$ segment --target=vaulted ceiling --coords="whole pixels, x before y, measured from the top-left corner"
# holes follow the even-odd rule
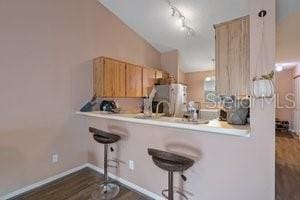
[[[214,47],[214,30],[213,25],[242,16],[248,15],[248,0],[174,0],[170,1],[182,12],[186,19],[186,24],[195,30],[195,36],[187,36],[186,32],[181,30],[178,22],[178,18],[172,17],[171,8],[166,0],[98,0],[125,23],[153,46],[161,52],[166,52],[171,50],[178,49],[181,55],[182,69],[184,72],[188,72],[213,69]],[[289,13],[300,8],[300,0],[277,0],[278,4],[277,14],[278,20],[283,19]]]

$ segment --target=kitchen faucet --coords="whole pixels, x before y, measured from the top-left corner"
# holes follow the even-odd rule
[[[172,115],[171,110],[171,106],[170,102],[169,102],[166,100],[163,100],[159,101],[159,102],[156,107],[156,117],[158,117],[158,113],[159,107],[161,103],[166,103],[168,106],[169,110],[169,114]]]
[[[188,121],[197,121],[199,117],[199,113],[197,113],[201,111],[197,110],[196,105],[195,107],[195,102],[191,101],[188,103],[187,112],[184,116],[184,118],[188,119]]]

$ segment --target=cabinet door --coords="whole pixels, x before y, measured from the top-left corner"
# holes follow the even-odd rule
[[[125,97],[126,95],[126,64],[122,62],[116,61],[112,61],[112,63],[111,63],[114,67],[114,71],[112,77],[113,77],[113,81],[111,82],[110,83],[111,79],[106,82],[107,84],[112,83],[114,84],[113,90],[114,92],[114,97]],[[111,77],[111,75],[108,75],[108,77]]]
[[[156,77],[156,73],[154,69],[148,68],[143,68],[143,95],[144,97],[148,97],[152,89],[155,84]]]
[[[250,18],[249,16],[241,20],[241,31],[242,29],[241,38],[241,57],[245,59],[242,59],[241,62],[241,66],[240,70],[241,74],[244,74],[241,77],[241,86],[239,90],[240,90],[241,95],[249,95],[250,93],[250,85],[251,81],[250,74]]]
[[[130,64],[127,64],[126,67],[126,97],[142,97],[142,67]]]
[[[249,16],[234,20],[227,23],[222,24],[216,28],[216,86],[218,94],[229,95],[248,95],[248,90],[250,78],[250,72],[249,61],[250,57],[249,52]]]
[[[248,91],[248,85],[250,80],[249,55],[249,44],[248,40],[249,36],[248,25],[248,20],[245,18],[228,24],[229,36],[228,63],[230,74],[229,81],[230,79],[230,90],[231,94],[243,95],[247,95]]]
[[[93,61],[93,88],[94,92],[98,98],[103,96],[103,73],[104,59],[102,58],[95,58]]]
[[[94,59],[93,74],[93,82],[94,92],[96,93],[97,97],[125,97],[125,87],[126,83],[125,80],[126,72],[126,68],[125,63],[110,59],[101,57],[102,58],[98,58]]]
[[[217,94],[227,95],[230,89],[229,71],[228,58],[228,35],[229,31],[227,25],[224,25],[217,28],[216,29],[216,43],[215,41],[216,57],[215,59],[216,63],[215,71],[216,81],[216,88]]]

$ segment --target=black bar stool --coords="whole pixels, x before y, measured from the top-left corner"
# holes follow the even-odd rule
[[[102,195],[102,199],[112,199],[117,196],[120,190],[119,186],[117,184],[111,183],[108,182],[108,171],[107,173],[108,161],[107,155],[108,153],[108,145],[114,143],[116,143],[119,139],[120,141],[120,136],[102,131],[98,129],[91,127],[89,127],[89,131],[92,133],[94,133],[93,136],[94,139],[98,142],[102,144],[104,144],[104,183],[100,186],[102,189],[101,193]]]
[[[173,178],[173,173],[176,172],[182,172],[186,170],[191,167],[194,163],[194,160],[185,157],[172,153],[149,148],[148,150],[148,154],[152,156],[152,159],[155,164],[155,165],[164,170],[168,171],[168,189],[162,190],[162,194],[165,198],[169,200],[173,200],[174,199]],[[179,195],[183,196],[185,199],[189,199],[182,192],[176,191]],[[185,182],[186,178],[184,175],[183,175],[181,175],[181,176]],[[168,192],[168,195],[165,194]]]

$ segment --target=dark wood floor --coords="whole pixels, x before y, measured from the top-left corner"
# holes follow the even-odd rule
[[[97,192],[98,187],[103,181],[103,176],[97,172],[87,168],[84,169],[36,189],[14,198],[12,199],[37,200],[85,200],[102,199]],[[282,137],[283,135],[276,136],[276,200],[300,200],[300,139],[293,137]],[[116,200],[151,200],[151,198],[142,195],[123,186],[121,186],[121,190]]]
[[[300,140],[295,137],[282,137],[282,134],[277,134],[276,141],[276,200],[300,200]]]
[[[98,192],[98,188],[101,183],[103,183],[103,176],[97,172],[88,168],[84,168],[84,169],[57,180],[34,190],[21,195],[11,199],[33,200],[88,200],[101,199],[100,193]],[[143,195],[123,186],[121,186],[119,195],[114,200],[152,200],[152,199]]]

